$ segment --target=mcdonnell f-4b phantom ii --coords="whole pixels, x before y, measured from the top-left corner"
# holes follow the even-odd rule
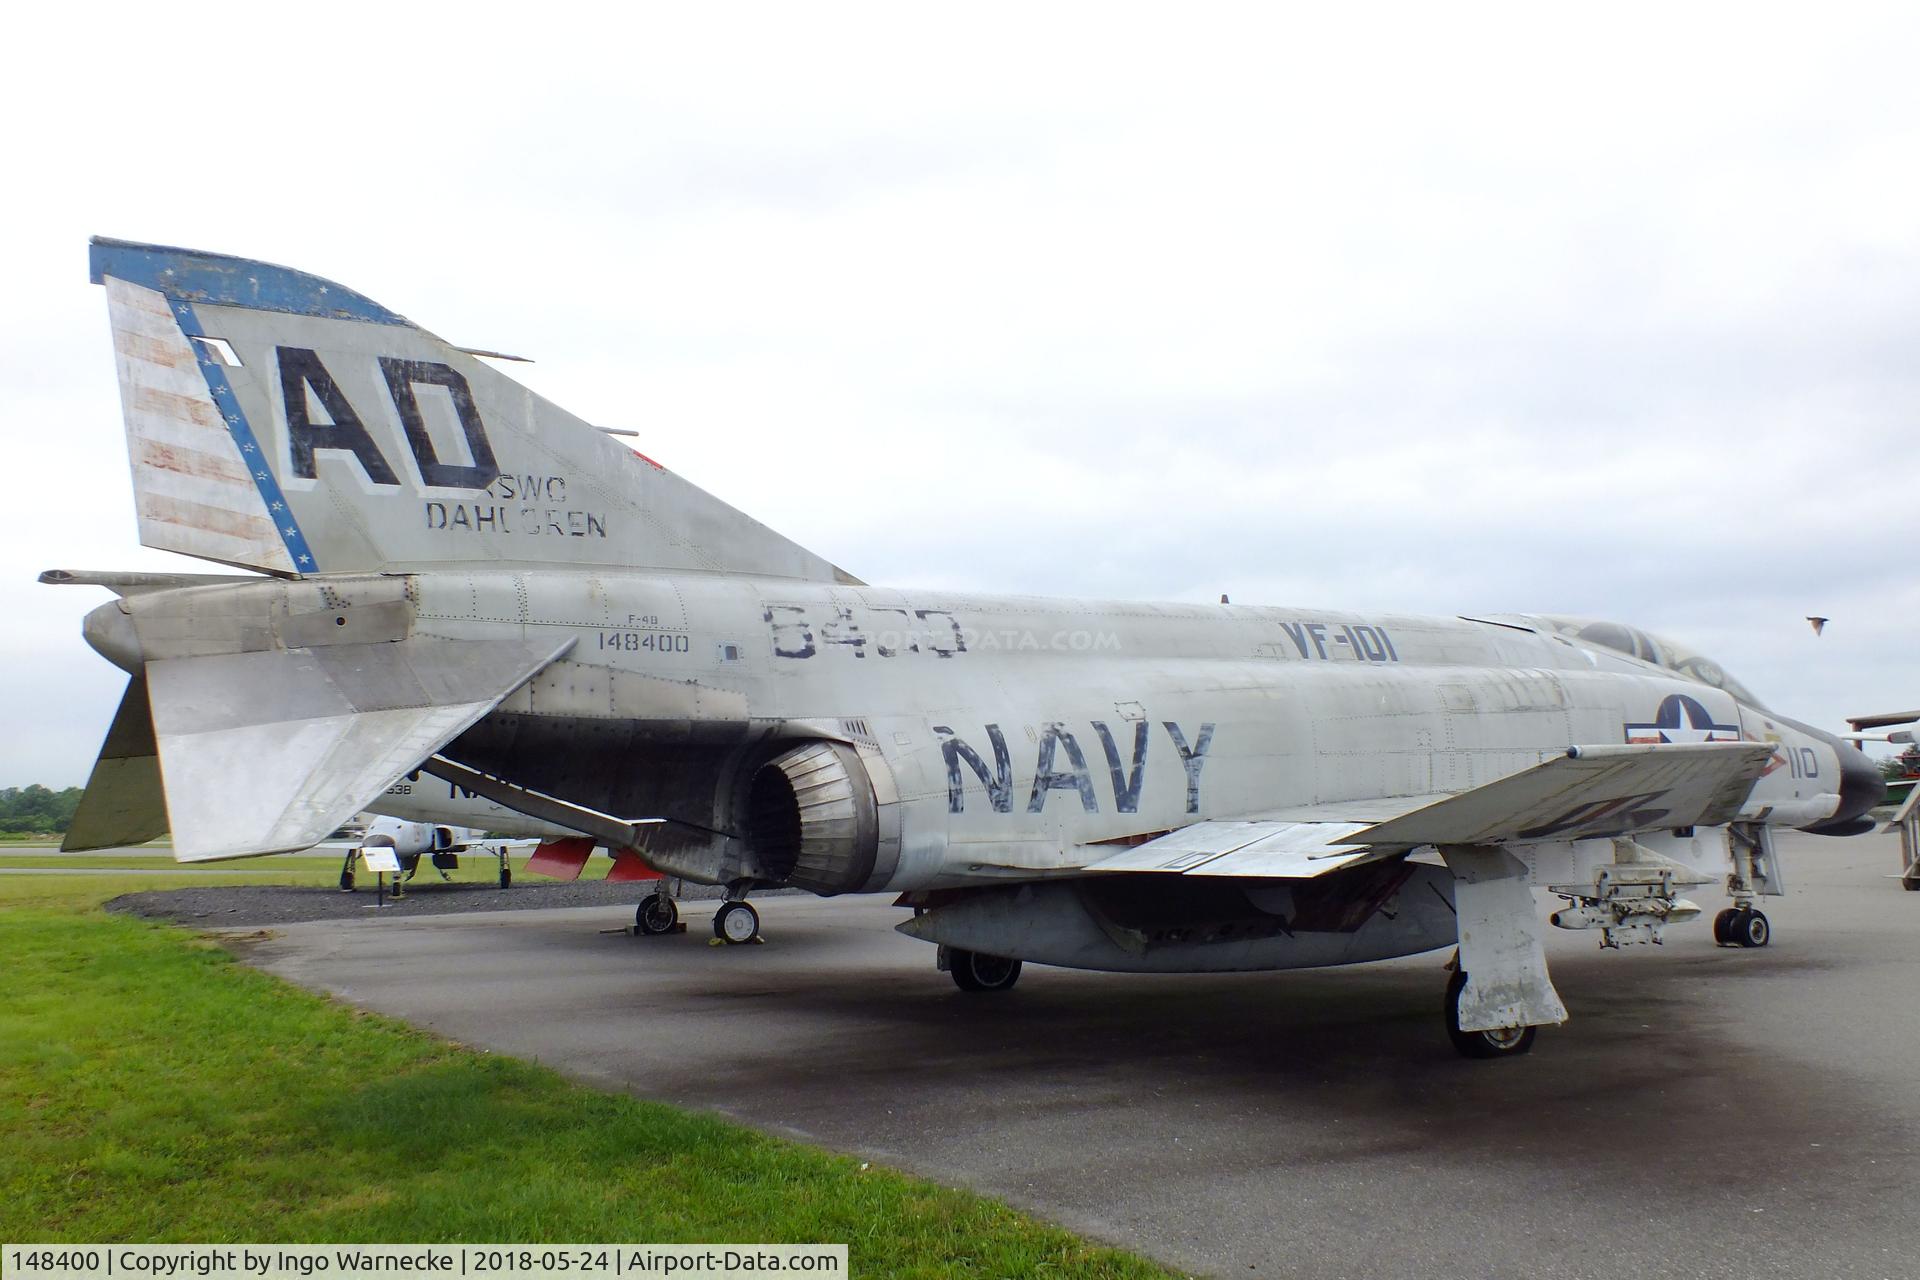
[[[1024,962],[1127,972],[1245,971],[1351,963],[1458,946],[1445,1009],[1454,1044],[1473,1057],[1524,1053],[1538,1027],[1567,1017],[1546,965],[1534,887],[1566,900],[1552,923],[1595,932],[1605,947],[1650,942],[1700,911],[1682,895],[1724,867],[1733,904],[1713,924],[1724,945],[1764,946],[1770,927],[1756,900],[1781,888],[1771,833],[1784,826],[1839,836],[1869,829],[1882,777],[1852,745],[1776,714],[1709,658],[1629,627],[1549,616],[1426,617],[1255,607],[1043,599],[872,588],[371,299],[320,278],[257,261],[97,239],[90,274],[106,290],[143,543],[255,572],[250,576],[54,575],[113,586],[121,597],[86,616],[86,640],[132,676],[75,826],[108,843],[172,831],[177,858],[196,862],[308,847],[415,768],[694,881],[728,887],[721,935],[751,935],[749,889],[901,894],[904,933],[938,945],[941,965],[970,992],[1012,987]]]

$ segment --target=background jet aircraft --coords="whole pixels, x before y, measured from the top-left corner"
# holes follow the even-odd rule
[[[347,849],[340,876],[340,889],[349,891],[355,888],[357,859],[367,849],[385,848],[394,851],[401,868],[400,877],[412,881],[423,857],[446,878],[446,873],[458,867],[459,855],[483,847],[484,831],[433,823],[413,822],[386,816],[377,816],[358,841]],[[495,842],[484,847],[498,860],[498,881],[502,890],[511,886],[511,870],[508,864],[508,842]]]
[[[473,845],[484,830],[510,839],[485,842],[500,858],[500,882],[503,889],[512,883],[506,856],[508,847],[539,843],[524,868],[538,875],[565,880],[577,880],[599,845],[591,836],[519,813],[462,787],[412,770],[386,789],[369,810],[398,825],[403,841],[419,845],[460,840]],[[676,931],[679,912],[662,873],[652,867],[636,849],[618,846],[604,849],[613,862],[604,878],[613,882],[653,881],[658,887],[636,909],[635,929],[642,934],[661,934]],[[435,867],[456,866],[459,850],[431,850]],[[745,940],[757,937],[758,917],[748,916],[755,928]],[[451,824],[479,824],[476,830]]]
[[[956,983],[973,992],[1012,987],[1023,960],[1118,971],[1226,971],[1349,963],[1458,945],[1446,1009],[1454,1044],[1474,1057],[1518,1053],[1566,1013],[1547,973],[1534,886],[1566,899],[1556,924],[1595,930],[1605,947],[1652,941],[1699,910],[1681,895],[1724,864],[1734,905],[1714,923],[1721,942],[1759,947],[1771,932],[1756,898],[1780,889],[1770,833],[1780,825],[1846,835],[1885,792],[1878,770],[1846,742],[1775,714],[1710,659],[1629,627],[1545,616],[1435,617],[1235,606],[1057,600],[871,588],[354,290],[266,263],[115,241],[94,242],[91,274],[107,291],[143,542],[270,575],[256,580],[154,584],[89,613],[86,639],[133,676],[88,798],[121,826],[170,825],[183,861],[240,857],[310,844],[414,767],[733,895],[718,919],[740,921],[753,886],[904,894],[904,933],[934,943]]]

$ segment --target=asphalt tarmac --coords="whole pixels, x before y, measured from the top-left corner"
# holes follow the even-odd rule
[[[543,1061],[583,1081],[699,1108],[1003,1198],[1070,1227],[1195,1272],[1232,1277],[1760,1277],[1920,1277],[1920,895],[1899,889],[1891,837],[1789,837],[1781,843],[1790,896],[1767,901],[1775,942],[1760,952],[1714,948],[1704,922],[1676,929],[1667,945],[1600,954],[1591,935],[1552,932],[1550,961],[1572,1019],[1519,1060],[1479,1064],[1455,1056],[1440,1025],[1444,953],[1347,969],[1232,976],[1126,977],[1030,967],[1011,994],[966,996],[933,968],[933,949],[890,931],[903,912],[879,899],[767,901],[765,946],[710,947],[706,904],[690,906],[688,934],[647,940],[609,932],[630,921],[630,908],[539,910],[286,925],[248,951],[267,970],[471,1044]]]

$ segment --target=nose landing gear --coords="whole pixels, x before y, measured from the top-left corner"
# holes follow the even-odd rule
[[[1751,948],[1766,947],[1770,941],[1770,924],[1764,913],[1753,907],[1735,907],[1723,910],[1716,916],[1713,925],[1714,938],[1717,945]]]
[[[1769,920],[1754,903],[1761,894],[1778,894],[1781,890],[1777,861],[1774,854],[1770,828],[1736,822],[1728,829],[1733,867],[1727,886],[1734,905],[1718,913],[1713,924],[1714,939],[1717,945],[1759,948],[1769,945],[1771,933]]]

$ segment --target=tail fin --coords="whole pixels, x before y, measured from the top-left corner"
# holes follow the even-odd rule
[[[529,391],[495,369],[361,295],[313,276],[258,261],[96,238],[90,252],[91,279],[106,286],[142,540],[146,545],[282,575],[407,570],[454,562],[694,570],[852,583],[856,579]]]

